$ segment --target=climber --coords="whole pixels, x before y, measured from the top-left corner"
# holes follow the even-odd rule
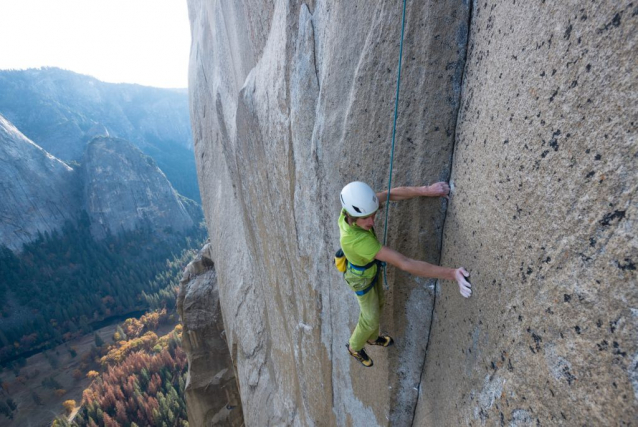
[[[382,281],[380,271],[380,263],[385,262],[417,276],[457,281],[462,296],[468,298],[471,294],[471,285],[466,279],[470,274],[462,267],[454,269],[437,266],[421,261],[409,258],[379,242],[373,229],[375,216],[380,204],[386,201],[388,191],[376,193],[364,182],[351,182],[342,189],[340,196],[342,210],[338,221],[340,232],[340,241],[341,249],[347,260],[344,277],[348,285],[356,294],[360,309],[358,323],[346,346],[349,353],[366,367],[371,367],[373,362],[364,350],[365,344],[387,347],[393,344],[393,339],[388,335],[379,335],[379,320],[384,301]],[[393,188],[390,193],[390,201],[405,200],[420,196],[433,197],[448,197],[450,187],[444,182],[439,182],[430,186]]]

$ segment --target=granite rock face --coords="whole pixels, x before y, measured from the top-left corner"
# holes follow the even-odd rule
[[[425,425],[635,425],[638,419],[638,296],[636,268],[638,261],[637,223],[638,145],[635,140],[638,121],[638,81],[636,51],[638,47],[638,11],[634,2],[517,2],[474,2],[461,106],[456,135],[452,180],[455,190],[445,224],[442,264],[464,264],[471,272],[475,289],[473,298],[461,301],[452,286],[442,286],[437,302],[417,417]]]
[[[369,349],[376,366],[366,370],[349,357],[344,346],[359,315],[356,301],[330,262],[338,244],[339,190],[348,182],[361,179],[381,191],[387,184],[401,21],[400,3],[352,1],[188,1],[193,39],[189,85],[194,142],[203,204],[211,241],[207,252],[215,267],[227,340],[236,369],[246,425],[540,425],[632,424],[638,412],[636,259],[635,215],[636,211],[636,10],[630,2],[521,2],[408,2],[393,185],[421,185],[452,178],[453,192],[446,221],[446,200],[412,200],[389,205],[388,245],[413,258],[471,270],[475,296],[463,300],[455,284],[415,278],[391,267],[381,329],[393,334],[398,345],[390,349]],[[383,215],[378,215],[377,232],[382,237]]]
[[[20,250],[23,244],[37,238],[39,233],[52,232],[61,228],[66,221],[74,221],[77,217],[80,206],[80,188],[77,173],[65,163],[50,154],[27,138],[4,117],[0,116],[0,243],[12,250]]]
[[[359,305],[330,261],[338,245],[339,189],[358,178],[381,190],[387,183],[402,9],[392,2],[336,1],[325,2],[197,1],[188,2],[193,36],[189,83],[195,149],[202,197],[211,242],[210,255],[215,264],[228,343],[237,371],[246,425],[404,425],[412,422],[431,317],[434,282],[411,277],[391,269],[387,277],[391,283],[381,326],[398,337],[395,349],[371,349],[376,369],[365,370],[348,355],[345,345],[357,320]],[[405,49],[394,181],[395,185],[424,185],[449,177],[466,42],[469,8],[462,1],[424,4],[411,3],[407,9]],[[438,262],[445,200],[414,200],[390,206],[389,244],[411,257]],[[377,230],[384,230],[381,215]]]
[[[137,227],[147,227],[159,232],[166,231],[181,232],[194,224],[179,196],[172,187],[154,160],[126,141],[120,139],[105,137],[96,137],[88,144],[82,163],[84,179],[84,203],[91,222],[91,233],[97,238],[103,238],[109,233],[114,234],[135,229]]]
[[[183,330],[182,346],[188,354],[189,366],[185,393],[190,423],[195,426],[219,426],[238,427],[243,425],[242,407],[233,364],[225,338],[224,325],[221,311],[217,281],[214,265],[208,256],[208,244],[186,268],[181,282],[177,305],[182,320]]]

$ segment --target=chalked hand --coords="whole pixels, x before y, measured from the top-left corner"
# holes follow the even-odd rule
[[[466,298],[470,297],[472,293],[471,287],[471,283],[467,279],[469,276],[469,274],[462,266],[454,271],[454,278],[457,282],[459,286],[459,290],[462,296]]]
[[[444,197],[449,200],[450,187],[447,182],[438,182],[430,186],[423,187],[426,195],[433,197]]]

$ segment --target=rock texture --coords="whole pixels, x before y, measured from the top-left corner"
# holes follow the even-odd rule
[[[181,232],[194,224],[179,196],[151,157],[145,155],[138,149],[126,141],[120,139],[104,137],[96,137],[88,144],[82,164],[84,177],[84,197],[85,207],[91,222],[91,233],[98,238],[104,237],[107,233],[116,234],[120,232],[146,227],[159,232]]]
[[[636,425],[638,418],[638,299],[636,267],[638,260],[637,217],[638,147],[636,143],[638,83],[636,52],[638,45],[638,11],[632,2],[475,2],[460,114],[457,128],[452,180],[456,189],[445,224],[442,264],[464,264],[471,272],[475,290],[474,298],[462,302],[452,287],[443,287],[437,302],[417,418],[427,425]]]
[[[82,158],[86,144],[95,136],[110,136],[127,140],[155,159],[181,194],[199,201],[192,148],[192,139],[188,109],[188,97],[185,89],[162,89],[129,84],[112,84],[103,82],[91,77],[55,68],[0,71],[0,112],[29,138],[55,156],[65,161],[78,160]]]
[[[434,283],[390,270],[388,299],[382,326],[397,336],[397,346],[390,351],[371,349],[376,369],[366,371],[347,354],[344,346],[357,320],[357,303],[330,261],[338,245],[339,190],[352,179],[364,180],[381,190],[387,182],[390,139],[399,48],[401,9],[391,2],[217,2],[189,1],[193,38],[189,85],[194,138],[202,195],[211,241],[210,256],[215,262],[228,341],[237,368],[246,425],[367,425],[404,424],[412,421],[431,316]],[[398,185],[423,185],[449,177],[467,33],[469,7],[460,2],[413,4],[407,10],[405,52],[394,182]],[[445,201],[417,200],[391,206],[390,244],[410,256],[437,262]]]
[[[393,185],[420,185],[453,178],[452,208],[445,223],[446,200],[413,200],[390,205],[389,245],[409,256],[451,266],[463,265],[471,271],[476,295],[465,301],[452,283],[418,279],[389,267],[390,284],[381,325],[397,339],[396,348],[369,350],[376,367],[364,370],[343,348],[357,319],[357,303],[330,262],[338,244],[338,192],[350,180],[363,180],[380,190],[387,185],[390,140],[401,24],[401,3],[352,1],[188,1],[193,39],[189,83],[194,141],[202,199],[211,240],[207,253],[215,266],[227,340],[237,372],[246,425],[451,425],[533,425],[632,424],[637,417],[636,280],[635,196],[636,188],[636,12],[632,3],[606,1],[584,5],[580,2],[408,2]],[[189,418],[204,419],[195,407],[206,405],[201,401],[190,404]],[[381,214],[376,230],[384,230]]]
[[[27,138],[4,117],[0,117],[0,243],[13,250],[20,250],[23,244],[37,238],[39,233],[50,233],[61,228],[66,221],[73,221],[77,216],[80,206],[78,177],[74,170],[62,161],[53,156]]]
[[[220,305],[216,274],[213,263],[208,256],[208,244],[186,268],[181,282],[177,305],[184,329],[183,333],[182,344],[189,357],[189,368],[186,387],[186,402],[188,407],[189,423],[195,426],[221,426],[238,427],[243,425],[242,407],[233,364],[225,337],[224,324]]]

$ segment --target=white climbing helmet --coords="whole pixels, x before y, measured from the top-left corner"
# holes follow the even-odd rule
[[[365,183],[356,181],[348,184],[341,190],[340,198],[342,206],[348,213],[351,217],[362,217],[371,215],[379,209],[379,201],[374,191]]]

